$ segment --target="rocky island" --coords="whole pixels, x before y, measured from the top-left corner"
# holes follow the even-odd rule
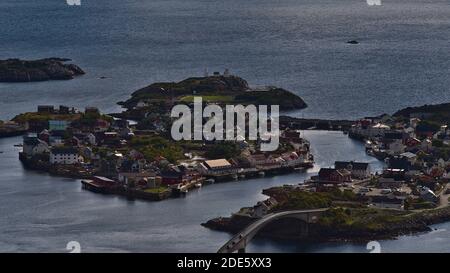
[[[307,108],[307,105],[302,98],[284,89],[271,86],[259,88],[251,88],[245,79],[233,75],[217,75],[201,77],[192,77],[179,82],[168,82],[154,83],[132,93],[131,98],[118,104],[127,109],[122,113],[122,117],[130,118],[138,120],[142,118],[144,113],[151,109],[167,110],[172,104],[189,104],[193,102],[194,96],[201,96],[204,102],[222,105],[230,104],[255,105],[279,105],[281,111]]]
[[[81,68],[74,64],[65,64],[65,62],[71,61],[70,59],[58,58],[46,58],[48,59],[32,60],[26,60],[14,59],[0,60],[0,82],[32,82],[37,81],[60,80],[69,80],[77,76],[85,74],[85,73]]]

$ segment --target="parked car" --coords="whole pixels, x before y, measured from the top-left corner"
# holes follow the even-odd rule
[[[359,190],[359,193],[366,193],[372,191],[370,189],[365,187],[361,187]]]

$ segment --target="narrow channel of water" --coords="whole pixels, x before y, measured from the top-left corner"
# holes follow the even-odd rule
[[[349,160],[370,161],[373,170],[382,169],[382,163],[365,154],[363,146],[339,132],[307,131],[303,135],[310,140],[317,162],[316,167],[305,173],[295,173],[287,175],[211,185],[189,193],[186,198],[172,199],[159,202],[130,201],[120,197],[100,195],[82,190],[79,181],[50,176],[46,174],[24,170],[18,160],[18,148],[12,145],[22,142],[20,137],[0,139],[0,185],[0,252],[27,252],[65,252],[67,241],[79,241],[84,252],[214,252],[232,236],[227,233],[212,231],[202,227],[200,223],[217,216],[226,216],[244,206],[249,206],[267,197],[261,194],[262,189],[277,185],[299,183],[316,172],[320,167],[331,166],[335,160]],[[450,223],[437,225],[437,231],[418,236],[406,236],[397,240],[381,242],[383,251],[430,251],[435,252],[450,251]],[[279,242],[257,239],[247,249],[252,252],[341,252],[366,251],[364,245],[342,244],[317,244],[305,246],[287,242]]]

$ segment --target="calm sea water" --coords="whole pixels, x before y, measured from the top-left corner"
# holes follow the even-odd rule
[[[450,101],[449,85],[450,53],[450,6],[447,0],[382,0],[383,6],[369,7],[364,0],[172,0],[83,0],[81,7],[68,7],[65,0],[2,0],[0,4],[0,58],[20,57],[30,59],[55,56],[71,58],[87,71],[87,75],[72,81],[19,84],[0,84],[0,119],[10,118],[20,112],[34,110],[36,104],[64,104],[80,106],[97,105],[106,111],[117,111],[116,102],[127,98],[132,91],[156,81],[176,81],[192,75],[202,75],[204,68],[221,71],[227,68],[255,85],[272,84],[291,90],[303,97],[309,105],[308,109],[291,113],[297,116],[331,118],[354,118],[394,111],[405,106]],[[350,45],[345,42],[354,39],[360,41],[360,45]],[[110,78],[100,80],[101,75]]]
[[[0,58],[18,58],[68,57],[85,69],[88,74],[73,81],[56,81],[36,83],[0,84],[0,119],[10,118],[21,112],[34,110],[37,104],[62,104],[78,106],[95,105],[106,111],[117,111],[116,102],[127,98],[132,91],[156,81],[176,81],[194,75],[201,75],[205,67],[212,71],[228,68],[254,85],[273,84],[293,91],[303,97],[310,107],[306,110],[289,113],[296,116],[330,118],[351,118],[390,112],[405,106],[450,101],[449,84],[449,60],[450,8],[446,0],[385,0],[382,7],[369,7],[363,0],[233,0],[229,1],[207,0],[157,0],[149,1],[127,0],[82,0],[82,7],[68,7],[63,0],[2,0],[0,4]],[[375,169],[382,164],[364,154],[362,146],[335,132],[307,132],[306,136],[311,140],[317,161],[317,167],[308,173],[213,185],[191,193],[186,198],[154,203],[134,201],[82,191],[79,181],[59,178],[23,170],[17,158],[18,150],[11,145],[20,142],[19,138],[0,139],[0,196],[0,251],[64,251],[67,241],[78,240],[84,251],[176,252],[215,251],[229,238],[228,234],[205,229],[198,224],[214,217],[228,215],[243,206],[249,206],[264,198],[260,190],[271,186],[300,182],[324,166],[329,166],[336,160],[369,160]],[[382,251],[449,251],[450,224],[443,224],[431,233],[382,242]],[[248,250],[284,252],[290,251],[331,252],[366,251],[364,245],[334,244],[301,245],[256,239]],[[346,40],[359,39],[360,45],[347,45]]]
[[[189,193],[186,198],[165,200],[161,202],[130,201],[119,197],[101,195],[82,190],[79,180],[65,179],[23,169],[17,157],[18,148],[12,145],[21,142],[20,138],[0,139],[0,165],[2,172],[0,180],[0,251],[27,252],[41,251],[48,252],[64,252],[68,241],[78,241],[85,252],[214,252],[232,236],[230,234],[212,231],[199,225],[213,217],[229,215],[243,206],[250,206],[268,197],[261,194],[262,189],[278,185],[299,183],[316,172],[320,167],[331,166],[335,160],[351,159],[370,162],[374,171],[382,169],[382,163],[366,155],[361,144],[351,140],[341,133],[337,132],[307,131],[304,135],[311,140],[313,151],[316,155],[317,165],[307,173],[298,173],[282,176],[210,185]],[[406,236],[394,241],[381,242],[383,252],[414,251],[450,252],[450,223],[434,226],[439,230],[417,236]],[[258,239],[253,241],[247,250],[254,252],[366,252],[365,245],[351,244],[326,244],[300,245],[293,243]]]

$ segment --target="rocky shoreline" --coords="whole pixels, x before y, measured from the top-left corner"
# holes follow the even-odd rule
[[[29,82],[55,80],[69,80],[74,78],[75,76],[84,75],[85,73],[81,68],[74,64],[64,64],[72,60],[68,59],[62,58],[46,58],[48,59],[32,60],[26,60],[14,59],[0,60],[0,82]]]
[[[307,104],[302,98],[291,92],[281,88],[271,86],[264,89],[253,89],[248,85],[247,81],[237,76],[231,75],[215,75],[217,76],[194,77],[188,78],[179,82],[159,82],[140,89],[132,93],[131,98],[117,103],[127,110],[115,115],[124,118],[137,120],[141,120],[145,118],[145,114],[149,111],[155,112],[165,112],[170,110],[173,103],[192,105],[194,97],[202,97],[204,103],[214,103],[220,105],[234,104],[251,105],[279,105],[280,111],[286,111],[306,108]]]
[[[82,180],[82,189],[101,194],[108,194],[121,196],[131,200],[137,199],[141,200],[150,201],[160,201],[174,197],[173,196],[173,192],[170,190],[162,192],[156,193],[147,192],[139,190],[133,189],[126,189],[122,187],[107,188],[99,187],[94,186],[85,180]]]
[[[258,236],[266,238],[288,240],[315,242],[366,242],[370,240],[395,239],[399,236],[408,235],[431,231],[430,225],[446,222],[450,220],[450,207],[445,208],[429,210],[418,212],[414,212],[401,218],[401,220],[394,222],[387,222],[383,223],[381,228],[374,229],[370,227],[348,228],[337,226],[327,226],[320,223],[314,224],[310,224],[308,237],[301,237],[299,225],[299,221],[292,219],[285,219],[272,223],[265,227],[259,232]],[[212,219],[200,225],[213,230],[223,231],[235,234],[257,220],[257,218],[236,214],[230,217],[221,217]]]

